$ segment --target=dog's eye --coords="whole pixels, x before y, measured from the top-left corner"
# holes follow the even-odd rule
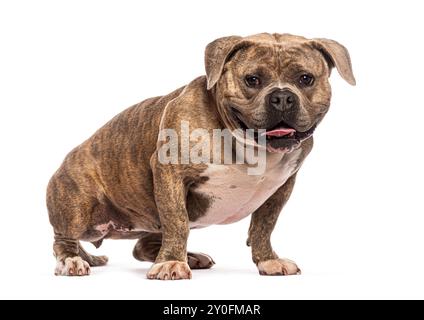
[[[300,85],[305,87],[312,86],[314,82],[315,79],[314,78],[311,74],[302,74],[299,79],[299,83]]]
[[[260,78],[257,76],[252,75],[248,75],[245,77],[245,81],[247,85],[247,86],[252,87],[258,87],[261,83]]]

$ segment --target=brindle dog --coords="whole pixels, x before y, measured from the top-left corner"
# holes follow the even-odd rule
[[[54,251],[57,261],[56,274],[70,276],[89,275],[91,267],[107,264],[107,258],[89,255],[81,246],[80,241],[90,241],[98,248],[104,239],[138,239],[133,254],[138,260],[155,262],[146,276],[150,279],[191,279],[191,269],[210,268],[215,262],[206,254],[187,252],[187,241],[190,229],[216,224],[232,223],[252,214],[248,242],[251,247],[253,260],[262,275],[292,275],[301,272],[296,264],[290,260],[280,258],[272,249],[270,238],[278,217],[294,186],[296,173],[313,146],[312,133],[330,108],[331,88],[328,80],[332,68],[336,67],[343,79],[354,86],[355,81],[348,52],[345,47],[334,41],[325,39],[311,39],[285,34],[264,34],[245,37],[231,36],[215,40],[207,46],[205,54],[206,75],[167,95],[148,99],[123,111],[96,132],[93,136],[69,153],[61,166],[51,179],[47,191],[47,205],[55,236]],[[181,136],[181,121],[188,121],[191,129],[200,128],[210,131],[214,129],[266,129],[266,170],[258,175],[247,174],[248,164],[199,163],[185,163],[169,164],[159,161],[158,151],[167,142],[158,138],[161,129],[174,129]]]

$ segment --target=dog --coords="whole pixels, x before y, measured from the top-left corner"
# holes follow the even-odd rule
[[[47,205],[50,222],[54,230],[54,252],[57,262],[55,274],[66,276],[84,276],[90,274],[90,267],[106,265],[108,259],[104,256],[93,256],[85,251],[79,241],[88,241],[99,247],[104,239],[137,239],[133,254],[137,260],[154,262],[147,274],[147,278],[164,280],[191,279],[191,269],[205,269],[214,266],[214,260],[207,254],[187,252],[187,241],[190,229],[235,222],[251,215],[247,244],[251,247],[253,260],[261,275],[300,275],[300,269],[293,261],[279,257],[272,248],[270,238],[280,212],[289,198],[294,186],[297,172],[313,147],[313,133],[329,109],[331,96],[329,77],[334,66],[349,84],[356,85],[348,50],[336,41],[325,39],[309,39],[288,34],[272,34],[264,33],[246,37],[234,36],[220,38],[207,45],[205,52],[205,64],[206,74],[167,95],[148,99],[123,111],[96,132],[93,136],[71,151],[49,182],[47,190]],[[229,148],[218,148],[211,161],[191,161],[182,153],[183,136],[200,127],[207,135],[190,136],[186,144],[190,149],[200,142],[203,154],[216,149],[217,143],[210,143],[211,131],[228,129],[237,142]],[[258,174],[249,174],[252,164],[234,157],[236,145],[246,149],[251,146],[256,154],[260,152],[266,156],[265,169]],[[172,134],[163,138],[163,131],[171,130],[177,138],[171,143]],[[217,158],[230,155],[232,163],[225,163]],[[178,150],[176,159],[167,161],[166,156]],[[253,131],[253,135],[242,135],[248,131]]]

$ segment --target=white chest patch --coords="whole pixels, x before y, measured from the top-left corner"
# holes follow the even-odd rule
[[[210,179],[198,187],[195,192],[203,195],[212,200],[206,213],[196,221],[190,223],[190,228],[203,227],[214,224],[229,224],[240,220],[251,214],[257,209],[281,186],[298,170],[301,164],[299,160],[303,150],[299,149],[287,154],[268,154],[265,172],[261,175],[247,175],[247,165],[218,165],[210,164],[207,169],[202,175],[206,176]]]

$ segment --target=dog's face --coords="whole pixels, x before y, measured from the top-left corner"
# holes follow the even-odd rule
[[[331,88],[328,80],[331,70],[335,66],[343,78],[351,84],[355,84],[348,52],[343,46],[332,40],[320,39],[309,40],[304,38],[290,35],[271,34],[261,34],[244,38],[238,37],[229,37],[218,39],[207,46],[205,59],[208,82],[208,89],[214,88],[219,112],[226,126],[232,129],[266,129],[268,151],[289,150],[311,136],[318,123],[322,120],[329,108],[331,96]]]

